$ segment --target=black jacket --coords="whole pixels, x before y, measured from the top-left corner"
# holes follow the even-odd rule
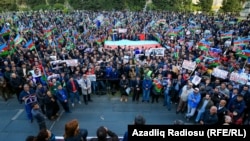
[[[113,132],[109,130],[108,129],[107,133],[109,137],[106,137],[105,139],[93,138],[89,140],[91,141],[119,141],[119,139],[117,135]]]

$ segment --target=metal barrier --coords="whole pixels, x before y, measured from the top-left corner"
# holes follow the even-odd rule
[[[56,141],[64,141],[64,140],[63,136],[56,136]],[[97,138],[93,136],[91,136],[87,137],[87,139],[88,141],[93,138]],[[118,139],[119,137],[119,141],[122,141],[123,139],[124,138],[119,136]]]

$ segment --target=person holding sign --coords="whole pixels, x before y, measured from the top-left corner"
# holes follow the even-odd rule
[[[24,101],[25,105],[26,114],[27,114],[28,118],[32,123],[33,121],[33,117],[31,112],[32,108],[32,104],[36,102],[37,102],[37,98],[34,90],[30,89],[29,85],[27,84],[26,83],[23,87],[24,89],[20,94],[19,99],[20,101]]]

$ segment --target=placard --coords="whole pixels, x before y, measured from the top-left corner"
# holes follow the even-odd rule
[[[165,48],[150,48],[150,50],[149,51],[152,56],[164,56]]]
[[[184,68],[188,70],[194,71],[196,67],[196,62],[192,62],[187,60],[184,60],[182,66],[182,68]]]
[[[236,82],[240,83],[241,84],[246,84],[248,81],[248,75],[245,73],[241,73],[241,74],[234,72],[233,71],[230,75],[230,80]]]
[[[214,76],[219,78],[226,79],[228,75],[228,71],[223,70],[216,68],[214,68],[212,74]]]
[[[91,81],[96,81],[96,75],[87,75],[87,78]]]
[[[200,77],[196,75],[195,75],[191,82],[195,85],[198,85],[201,81],[201,77]]]
[[[68,67],[69,66],[78,66],[78,60],[76,59],[72,59],[70,60],[64,60]]]

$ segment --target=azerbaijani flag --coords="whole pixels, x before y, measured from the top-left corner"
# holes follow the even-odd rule
[[[1,55],[6,54],[7,51],[8,53],[8,45],[5,43],[0,46]]]
[[[155,87],[154,88],[156,91],[157,92],[159,93],[159,91],[160,93],[163,87],[161,83],[156,79],[155,80],[154,78],[153,83]]]
[[[23,40],[23,38],[18,34],[14,40],[15,44],[16,45],[20,44]]]
[[[250,57],[250,50],[242,50],[242,54],[248,57]]]
[[[210,43],[205,41],[201,41],[198,43],[198,47],[200,50],[207,51],[208,51],[210,47]]]
[[[209,60],[208,65],[212,67],[216,67],[220,65],[220,59],[218,58],[214,58],[211,60]]]
[[[168,33],[169,36],[177,36],[177,35],[179,31],[179,29],[173,29],[175,30],[170,30]]]
[[[101,37],[99,39],[98,38],[96,42],[99,46],[100,45],[104,42],[105,42],[105,37],[103,37],[105,36]]]
[[[220,49],[214,48],[210,48],[209,51],[209,55],[213,57],[218,57],[221,52],[222,54],[222,50]]]
[[[8,29],[4,27],[3,27],[0,33],[0,34],[2,37],[7,36],[10,34],[10,29]]]
[[[156,34],[153,34],[154,37],[160,44],[162,37],[159,33],[155,33]]]
[[[232,38],[232,32],[230,31],[228,32],[226,32],[221,34],[221,38],[224,39]]]
[[[33,40],[31,40],[27,42],[24,47],[30,49],[31,50],[35,48],[35,44],[34,44]]]
[[[201,56],[195,59],[196,64],[197,63],[200,63],[202,59],[203,61],[204,57],[202,54]]]

